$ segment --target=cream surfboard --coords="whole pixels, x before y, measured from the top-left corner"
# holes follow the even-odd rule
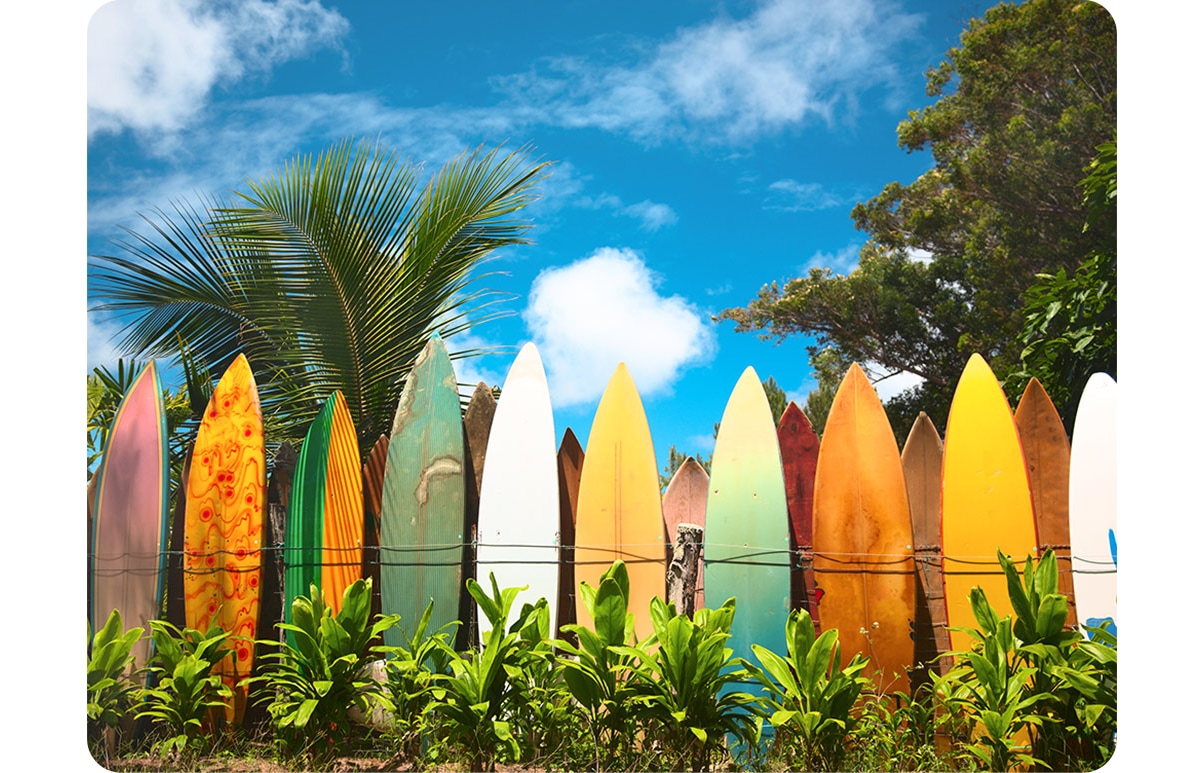
[[[513,604],[507,626],[514,622],[524,603],[536,603],[541,597],[547,600],[551,622],[558,618],[560,504],[555,429],[546,375],[537,349],[533,343],[524,344],[507,375],[493,418],[484,460],[479,511],[477,557],[477,580],[488,592],[491,573],[500,588],[525,587]],[[482,634],[492,626],[481,611],[477,620]]]
[[[1114,546],[1117,521],[1117,402],[1116,383],[1108,374],[1096,373],[1090,377],[1083,391],[1076,414],[1070,456],[1070,539],[1077,614],[1080,626],[1103,625],[1110,621],[1115,625],[1117,584]]]

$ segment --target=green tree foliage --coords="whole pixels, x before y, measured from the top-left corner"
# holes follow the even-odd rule
[[[346,396],[364,455],[390,425],[405,374],[432,332],[449,337],[486,318],[479,312],[498,298],[491,292],[473,289],[474,267],[498,248],[523,243],[529,224],[514,215],[534,199],[546,164],[528,162],[527,153],[467,152],[446,164],[421,186],[421,170],[381,146],[344,140],[314,157],[298,156],[273,175],[251,182],[230,202],[207,201],[201,209],[177,204],[172,212],[145,216],[149,232],[128,231],[121,255],[95,256],[91,267],[94,308],[127,320],[120,346],[137,356],[177,354],[182,339],[203,365],[219,375],[239,351],[246,354],[255,370],[267,428],[273,439],[299,442],[326,398],[337,388]]]
[[[1116,31],[1112,18],[1101,5],[1073,0],[1031,0],[1022,4],[1002,3],[971,22],[945,61],[928,72],[928,93],[939,100],[910,114],[898,127],[899,145],[909,152],[930,150],[935,165],[910,184],[891,182],[880,194],[852,210],[857,227],[869,235],[857,268],[845,276],[817,267],[806,276],[766,286],[746,308],[726,309],[718,318],[734,321],[738,331],[760,331],[767,339],[800,333],[814,337],[811,354],[831,344],[855,361],[876,363],[890,373],[907,371],[925,378],[908,407],[926,410],[939,426],[945,421],[953,390],[970,353],[981,352],[1001,378],[1020,366],[1024,294],[1038,273],[1073,272],[1087,254],[1115,250],[1115,228],[1102,224],[1083,231],[1087,213],[1078,184],[1097,147],[1113,137],[1116,129]]]
[[[1117,373],[1117,256],[1114,241],[1110,248],[1095,248],[1073,272],[1060,267],[1056,272],[1038,274],[1036,283],[1026,292],[1023,312],[1025,324],[1022,336],[1021,368],[1008,378],[1006,385],[1009,392],[1019,396],[1030,377],[1036,377],[1045,388],[1054,404],[1060,408],[1064,424],[1070,432],[1082,391],[1092,373],[1105,372],[1115,378]],[[1100,228],[1115,231],[1116,209],[1116,142],[1102,144],[1082,183],[1088,216],[1084,229]]]
[[[813,353],[810,358],[811,364],[817,380],[817,387],[808,393],[803,410],[817,436],[822,435],[838,387],[853,361],[839,349],[831,346]]]

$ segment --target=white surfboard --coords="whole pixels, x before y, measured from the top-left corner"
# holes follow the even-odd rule
[[[1077,410],[1071,445],[1069,489],[1069,518],[1074,590],[1077,614],[1080,625],[1097,625],[1116,617],[1116,567],[1114,545],[1117,516],[1117,405],[1116,382],[1106,373],[1094,373],[1086,384]]]
[[[528,586],[513,603],[507,627],[515,621],[525,602],[535,604],[541,597],[548,600],[551,626],[556,622],[559,574],[559,488],[555,429],[546,375],[537,349],[533,343],[524,344],[507,375],[496,409],[485,454],[479,508],[476,580],[491,594],[490,571],[494,574],[500,588]],[[479,611],[479,628],[483,632],[493,627]]]

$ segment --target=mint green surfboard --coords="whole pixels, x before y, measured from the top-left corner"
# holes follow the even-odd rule
[[[790,539],[786,493],[776,427],[762,384],[753,368],[748,367],[738,381],[727,403],[715,444],[706,510],[706,528],[704,534],[704,583],[707,606],[716,609],[730,597],[736,597],[736,610],[729,645],[737,656],[758,663],[750,645],[756,643],[785,657],[785,625],[791,604]]]
[[[385,645],[396,646],[413,634],[429,601],[435,602],[427,633],[458,619],[463,580],[462,569],[465,547],[465,448],[456,378],[443,341],[435,335],[420,353],[406,381],[393,421],[383,486],[380,548],[382,613],[401,615],[400,627],[389,628],[384,634]]]

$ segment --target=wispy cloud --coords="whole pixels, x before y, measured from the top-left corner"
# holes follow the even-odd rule
[[[88,136],[127,129],[142,131],[173,131],[182,128],[202,110],[215,86],[265,71],[282,62],[302,57],[319,48],[337,47],[350,25],[337,11],[324,8],[317,0],[116,0],[96,10],[88,29]]]
[[[634,251],[607,247],[571,265],[546,269],[535,278],[523,318],[546,364],[553,404],[566,407],[598,399],[618,363],[625,362],[643,396],[669,393],[685,368],[708,362],[716,352],[715,332],[690,303],[678,295],[663,295],[658,289],[658,278]]]
[[[838,194],[817,183],[804,183],[791,179],[783,179],[768,185],[769,193],[763,205],[766,210],[793,212],[815,211],[853,204],[857,198]]]
[[[882,366],[873,362],[863,363],[867,377],[871,380],[880,399],[884,403],[903,392],[924,382],[925,378],[906,371],[885,375],[889,372]]]
[[[745,19],[725,17],[679,31],[674,38],[636,53],[634,64],[601,64],[581,57],[544,59],[528,72],[494,79],[496,87],[508,97],[518,115],[569,128],[587,127],[626,134],[649,144],[682,137],[732,143],[814,121],[833,123],[855,115],[861,94],[874,87],[896,87],[900,76],[891,59],[891,50],[915,36],[923,17],[903,12],[897,3],[874,0],[768,0]]]

